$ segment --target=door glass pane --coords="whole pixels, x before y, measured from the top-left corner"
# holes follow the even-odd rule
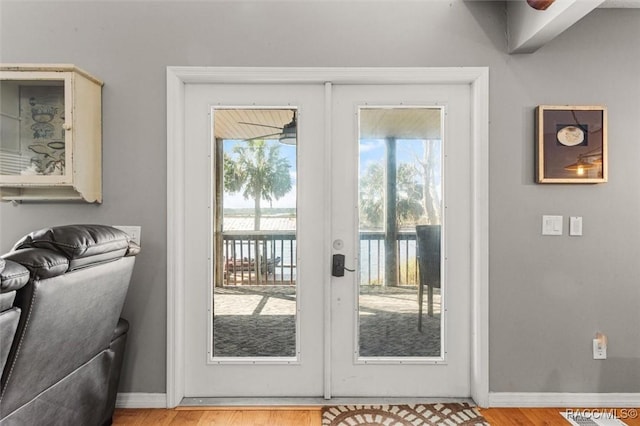
[[[358,353],[360,357],[442,357],[441,279],[440,230],[442,222],[442,109],[437,107],[367,107],[359,109],[359,304]]]
[[[217,108],[212,111],[215,154],[214,180],[214,222],[213,357],[297,357],[296,216],[296,144],[297,129],[295,109],[258,108],[254,109],[230,108]]]

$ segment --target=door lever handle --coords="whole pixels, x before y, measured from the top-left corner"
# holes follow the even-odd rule
[[[350,269],[345,267],[345,256],[342,254],[334,254],[332,264],[332,275],[336,277],[340,277],[344,276],[344,269],[351,272],[355,272],[355,269]]]

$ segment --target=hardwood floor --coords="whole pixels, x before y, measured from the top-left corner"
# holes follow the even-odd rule
[[[113,426],[164,425],[205,425],[228,426],[321,426],[321,407],[308,409],[242,409],[244,410],[219,408],[203,410],[180,409],[176,410],[158,409],[117,409],[113,419]]]
[[[241,409],[231,408],[193,409],[179,409],[175,410],[161,409],[117,409],[112,424],[118,426],[161,425],[204,425],[227,426],[317,426],[321,425],[321,407],[316,407],[306,408],[257,408]],[[567,410],[562,408],[492,408],[479,411],[492,426],[565,426],[569,424],[558,412]],[[618,409],[604,409],[606,413],[613,413],[629,426],[640,426],[640,418],[637,409]],[[588,413],[593,413],[595,409],[586,409]]]

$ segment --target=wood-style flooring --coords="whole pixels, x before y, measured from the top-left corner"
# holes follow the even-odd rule
[[[204,425],[227,426],[321,426],[321,407],[291,408],[219,408],[207,409],[117,409],[112,424],[117,426],[150,425]],[[558,408],[492,408],[479,411],[492,426],[566,426],[570,424],[558,414],[566,409]],[[640,426],[640,419],[639,410],[618,408],[603,410],[613,413],[629,426]],[[587,409],[591,414],[594,409]]]

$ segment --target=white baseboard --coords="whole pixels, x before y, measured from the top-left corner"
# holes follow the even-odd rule
[[[640,393],[546,393],[524,392],[520,393],[500,392],[489,392],[489,407],[607,407],[611,408],[622,407],[636,407],[640,406]]]
[[[116,400],[116,408],[167,408],[167,398],[165,393],[118,393]]]
[[[489,392],[489,407],[564,407],[569,408],[606,407],[611,408],[640,407],[640,393],[569,393],[503,392]],[[167,404],[166,393],[117,393],[116,408],[166,408]]]

